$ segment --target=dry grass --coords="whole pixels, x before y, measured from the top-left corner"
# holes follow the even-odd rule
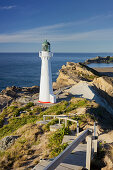
[[[18,129],[14,134],[14,135],[18,135],[19,137],[16,141],[14,145],[9,149],[5,152],[5,154],[0,161],[0,168],[5,169],[9,169],[7,168],[15,166],[14,167],[14,169],[17,168],[23,164],[31,157],[32,157],[35,151],[35,150],[32,149],[32,145],[38,140],[40,140],[37,138],[40,138],[40,133],[41,135],[42,131],[41,127],[35,124],[34,125],[32,124],[27,124],[29,125],[24,125],[23,127]]]

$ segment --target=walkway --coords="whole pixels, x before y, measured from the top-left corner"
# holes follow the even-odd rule
[[[56,169],[57,170],[80,170],[87,165],[85,165],[86,163],[86,152],[87,144],[82,144],[82,143],[78,145],[72,152],[72,153],[67,156],[64,160]],[[49,161],[51,160],[41,160],[39,164],[36,166],[35,167],[33,170],[42,170],[53,160]],[[71,143],[69,142],[73,142],[73,140],[77,137],[70,135],[68,136],[67,134],[65,137],[64,135],[63,143],[66,142]]]

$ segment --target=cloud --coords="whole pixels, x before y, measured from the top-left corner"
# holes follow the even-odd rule
[[[3,10],[9,10],[16,7],[15,5],[11,5],[9,6],[0,6],[0,9]]]
[[[100,16],[98,16],[92,17],[88,19],[76,22],[61,23],[57,24],[40,27],[21,31],[8,34],[0,34],[0,43],[39,43],[46,39],[47,39],[54,42],[58,42],[75,41],[86,41],[84,40],[91,41],[95,41],[104,40],[102,41],[109,40],[113,40],[113,28],[109,29],[95,29],[90,31],[86,31],[76,32],[76,25],[84,25],[84,23],[89,23],[98,19],[99,20],[105,16],[102,15]],[[73,28],[71,27],[75,28],[75,31],[71,32],[70,33],[70,28]],[[113,17],[113,15],[106,15],[105,18],[112,17]],[[69,31],[66,31],[67,30]]]
[[[37,43],[43,41],[44,39],[48,39],[48,40],[57,42],[66,41],[82,41],[87,40],[91,41],[98,40],[113,40],[113,29],[107,29],[95,30],[87,32],[73,33],[63,34],[56,32],[55,32],[53,28],[56,28],[56,26],[51,26],[53,27],[46,27],[46,29],[44,29],[44,26],[42,29],[40,28],[29,30],[25,32],[26,31],[10,34],[4,34],[0,35],[0,43],[16,42],[23,43]]]

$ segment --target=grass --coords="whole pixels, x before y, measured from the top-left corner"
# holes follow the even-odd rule
[[[20,163],[24,162],[23,161],[23,160],[27,161],[27,158],[30,154],[32,158],[32,156],[34,152],[34,150],[32,150],[32,145],[34,145],[34,143],[37,143],[38,146],[39,142],[37,142],[40,138],[40,134],[42,133],[42,129],[37,125],[31,124],[27,124],[20,128],[15,132],[15,135],[18,135],[19,137],[15,142],[9,149],[4,152],[0,152],[0,169],[16,169],[18,166],[19,168]],[[16,165],[17,167],[15,168],[13,168],[14,164],[18,164]]]
[[[50,124],[51,125],[58,123],[58,119],[54,119],[47,124],[42,126],[41,129],[35,124],[35,121],[43,118],[43,115],[50,115],[48,114],[55,115],[64,114],[68,115],[72,110],[72,113],[76,113],[76,109],[82,107],[93,108],[91,111],[92,114],[87,113],[85,114],[77,115],[72,119],[78,120],[81,129],[85,125],[89,124],[95,120],[95,116],[99,116],[101,119],[102,115],[101,112],[103,111],[100,107],[100,109],[95,108],[94,107],[93,103],[85,99],[81,98],[76,99],[78,98],[73,97],[70,101],[63,101],[50,107],[45,110],[42,107],[38,106],[34,106],[34,104],[33,103],[29,103],[23,107],[11,106],[10,106],[3,110],[3,111],[0,116],[0,139],[4,137],[4,136],[11,135],[11,134],[20,136],[15,142],[15,144],[5,152],[0,152],[0,157],[5,159],[2,160],[4,161],[0,161],[0,168],[4,167],[4,169],[12,168],[15,165],[16,168],[16,162],[19,162],[17,163],[17,167],[21,167],[22,163],[22,162],[25,158],[24,156],[26,156],[26,163],[30,154],[33,155],[32,145],[37,145],[43,141],[41,137],[43,137],[41,133],[45,133],[44,136],[44,140],[45,138],[45,134],[51,134],[49,137],[49,143],[45,143],[49,146],[47,148],[49,151],[46,156],[44,154],[44,158],[47,157],[51,158],[55,157],[61,153],[68,145],[67,143],[62,144],[63,136],[70,133],[69,127],[72,123],[68,121],[68,127],[66,128],[64,127],[54,133],[48,132],[50,128]],[[10,119],[8,124],[3,126],[4,120],[6,116]],[[41,150],[39,155],[43,154]],[[26,111],[25,114],[21,112]],[[29,123],[31,123],[31,126],[29,126]]]
[[[37,116],[26,116],[22,118],[13,118],[9,120],[9,124],[5,125],[1,128],[0,129],[0,138],[1,138],[10,134],[21,127],[22,126],[26,124],[35,122],[37,120]]]
[[[76,99],[73,97],[68,106],[66,109],[66,111],[67,113],[78,108],[79,107],[83,107],[87,106],[88,102],[86,99],[82,99],[82,98],[78,100],[74,100]]]
[[[50,107],[44,111],[40,113],[39,117],[42,118],[43,115],[55,115],[66,114],[71,111],[74,110],[79,107],[85,107],[88,103],[89,102],[85,99],[81,98],[78,100],[73,100],[76,98],[73,98],[70,102],[66,101],[63,101],[57,104],[55,104],[55,105]]]
[[[40,113],[40,117],[42,117],[44,115],[50,115],[48,114],[56,115],[63,114],[65,111],[68,104],[68,102],[67,101],[63,101],[59,103],[54,105],[54,106],[49,107],[49,108],[44,111]]]
[[[48,147],[50,148],[51,152],[50,153],[50,157],[54,157],[60,154],[60,152],[61,152],[69,145],[67,143],[63,144],[61,144],[63,139],[63,136],[71,133],[70,132],[70,131],[68,127],[65,128],[64,126],[63,128],[58,130],[50,136],[49,141]]]

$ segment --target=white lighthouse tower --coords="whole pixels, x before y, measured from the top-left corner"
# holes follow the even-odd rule
[[[50,52],[50,43],[46,40],[42,45],[42,51],[39,52],[39,57],[41,57],[42,62],[41,66],[41,70],[40,85],[39,101],[41,103],[54,103],[56,102],[56,98],[53,93],[52,82],[51,66],[51,58],[53,55],[54,54]]]

